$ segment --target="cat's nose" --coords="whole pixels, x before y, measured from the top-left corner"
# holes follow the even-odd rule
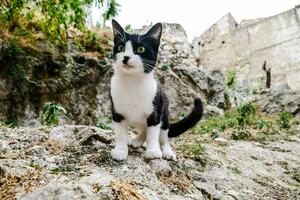
[[[124,56],[123,60],[123,64],[127,64],[128,61],[130,57],[128,56]]]

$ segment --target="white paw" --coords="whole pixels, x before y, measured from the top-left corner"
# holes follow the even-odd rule
[[[160,149],[161,148],[156,148],[158,149],[147,149],[146,152],[146,158],[149,159],[157,159],[162,158],[162,153]]]
[[[128,155],[128,150],[126,150],[118,149],[114,148],[111,153],[112,155],[112,157],[114,160],[121,161],[126,159]]]
[[[138,148],[142,146],[144,142],[144,140],[139,139],[135,138],[128,141],[130,142],[128,144],[133,147],[136,148]]]
[[[171,160],[176,161],[177,159],[176,160],[176,155],[175,153],[170,146],[166,146],[168,147],[163,147],[162,150],[163,158],[168,159],[166,160]]]

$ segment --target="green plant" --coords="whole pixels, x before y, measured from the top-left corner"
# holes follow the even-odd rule
[[[172,64],[170,63],[164,63],[159,67],[164,71],[170,69],[172,66]]]
[[[232,70],[228,70],[226,73],[226,86],[231,89],[235,89],[234,88],[236,84],[236,71]]]
[[[125,26],[124,29],[126,32],[131,34],[134,33],[134,32],[130,24],[129,24]]]
[[[300,183],[300,168],[296,169],[293,169],[292,172],[292,178],[298,182]]]
[[[106,0],[106,6],[107,4],[106,8],[107,8],[103,14],[102,13],[103,21],[103,26],[105,26],[107,20],[108,20],[113,17],[117,16],[120,5],[115,1],[117,0]],[[105,0],[95,0],[103,4]]]
[[[250,125],[251,121],[255,115],[256,111],[255,106],[250,102],[247,103],[243,104],[237,109],[236,118],[240,127],[240,128],[244,128],[245,125]]]
[[[86,14],[83,7],[91,5],[94,1],[98,7],[103,8],[103,24],[107,20],[117,15],[119,4],[117,4],[116,0],[67,0],[69,1],[61,0],[52,1],[44,0],[6,0],[1,2],[0,7],[0,26],[1,30],[8,30],[15,33],[20,36],[29,34],[31,32],[41,32],[52,42],[59,45],[66,45],[66,40],[69,36],[69,31],[73,30],[75,37],[78,32],[84,32],[86,29],[85,22]]]
[[[40,117],[42,125],[58,125],[59,120],[59,116],[64,115],[66,115],[66,110],[61,106],[53,102],[49,102],[44,105],[44,106],[41,113],[41,117]]]
[[[0,124],[0,125],[5,127],[12,128],[18,127],[18,120],[15,118],[11,119],[8,119],[1,123]]]
[[[70,172],[75,170],[75,165],[73,164],[69,164],[63,165],[65,164],[61,164],[56,167],[51,169],[51,172],[55,174],[60,173]]]
[[[236,130],[238,131],[234,130],[231,136],[231,138],[234,140],[249,140],[251,139],[251,135],[248,130]]]
[[[105,120],[101,120],[96,123],[96,127],[97,127],[107,130],[112,130],[112,120],[110,119],[103,119]]]
[[[205,152],[205,148],[199,143],[201,142],[197,142],[195,143],[187,144],[183,144],[178,147],[179,151],[183,153],[184,155],[189,156],[194,156],[203,155]]]
[[[255,127],[259,129],[268,128],[271,126],[269,121],[267,121],[263,119],[257,119],[255,123]]]
[[[290,128],[291,120],[293,117],[293,115],[287,112],[282,112],[278,114],[277,119],[277,124],[278,124],[280,128],[286,129]]]

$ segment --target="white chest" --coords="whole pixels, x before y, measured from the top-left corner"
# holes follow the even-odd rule
[[[113,100],[114,106],[115,111],[123,116],[128,123],[132,126],[142,126],[146,124],[147,119],[151,114],[153,110],[153,100],[156,94],[157,87],[157,83],[153,76],[146,77],[140,78],[142,77],[131,78],[114,75],[111,81],[111,95]]]

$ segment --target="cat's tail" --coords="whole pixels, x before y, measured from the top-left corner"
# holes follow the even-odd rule
[[[195,98],[194,101],[194,107],[191,113],[187,116],[181,120],[175,123],[171,124],[170,123],[168,135],[170,137],[176,137],[183,133],[197,124],[198,121],[200,121],[203,115],[203,106],[202,102],[200,98]]]

